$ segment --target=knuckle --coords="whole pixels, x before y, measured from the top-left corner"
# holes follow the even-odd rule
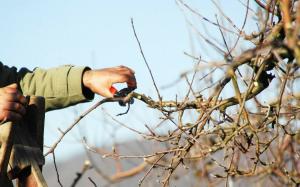
[[[18,97],[17,93],[11,93],[13,94],[9,94],[8,97],[10,101],[18,101]]]
[[[19,94],[18,101],[23,104],[27,103],[27,100],[25,96],[21,94]]]
[[[18,103],[14,103],[13,106],[14,109],[18,111],[19,110],[21,109],[21,105]]]
[[[123,70],[123,71],[125,74],[132,75],[132,71],[131,73],[130,69],[126,68],[124,69]]]
[[[127,82],[128,79],[129,81],[131,76],[127,74],[124,74],[123,76],[123,80],[124,78]]]
[[[14,94],[10,93],[5,93],[4,98],[7,102],[8,101],[13,100],[14,96]]]

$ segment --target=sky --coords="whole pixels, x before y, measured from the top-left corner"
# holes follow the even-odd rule
[[[133,34],[130,20],[133,19],[136,31],[140,40],[146,57],[159,87],[167,85],[178,79],[181,73],[192,68],[195,62],[183,52],[187,52],[194,55],[202,55],[206,58],[218,58],[216,54],[206,47],[199,44],[198,40],[191,34],[191,30],[185,20],[185,15],[173,0],[160,0],[146,1],[136,0],[120,1],[112,0],[108,1],[98,0],[47,0],[43,1],[31,0],[11,0],[9,1],[0,1],[0,43],[1,47],[0,54],[0,61],[7,65],[32,69],[36,67],[47,68],[55,67],[66,64],[72,64],[78,66],[88,66],[94,69],[122,65],[128,66],[135,70],[138,83],[137,92],[144,93],[157,99],[153,85]],[[137,135],[115,124],[103,114],[103,110],[97,109],[70,132],[56,150],[56,155],[58,160],[66,159],[83,151],[81,140],[84,135],[92,145],[103,145],[138,137]],[[57,111],[46,113],[45,145],[50,146],[56,141],[59,135],[58,128],[64,129],[68,127],[78,115],[88,109],[93,103],[87,103]],[[145,130],[144,124],[152,124],[156,122],[157,113],[136,101],[128,115],[116,118],[140,130]],[[243,10],[238,0],[231,0],[231,4],[226,0],[221,0],[221,5],[227,15],[235,21],[241,27],[243,20]],[[209,1],[203,0],[195,1],[189,0],[188,3],[203,15],[213,19],[218,12],[215,6]],[[183,94],[180,90],[187,87],[182,82],[162,91],[163,98],[173,98],[177,95]],[[125,110],[116,104],[107,104],[104,109],[109,113],[114,115]],[[203,22],[195,16],[186,15],[199,27],[203,26]],[[208,34],[219,35],[216,29],[211,31],[209,27]],[[94,101],[101,100],[97,96]]]

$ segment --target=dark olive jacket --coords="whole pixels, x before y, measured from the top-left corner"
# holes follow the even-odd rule
[[[94,98],[94,94],[85,92],[82,83],[82,76],[84,71],[88,67],[76,67],[71,65],[67,65],[55,68],[44,70],[46,69],[36,68],[32,71],[25,68],[18,70],[14,67],[10,67],[3,65],[0,61],[0,88],[8,85],[13,83],[17,83],[23,95],[27,95],[44,96],[46,103],[46,111],[63,108],[69,106],[79,103],[88,101]]]

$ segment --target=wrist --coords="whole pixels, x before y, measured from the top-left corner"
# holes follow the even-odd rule
[[[83,73],[82,82],[83,86],[87,88],[91,87],[90,86],[91,74],[91,70],[88,68],[86,68]]]
[[[87,98],[89,98],[89,99],[94,97],[94,94],[92,90],[91,89],[91,78],[92,70],[90,68],[86,68],[83,72],[82,77],[82,91],[83,95]]]

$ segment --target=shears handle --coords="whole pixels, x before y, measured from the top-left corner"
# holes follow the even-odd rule
[[[117,92],[118,92],[116,88],[112,86],[111,86],[109,90],[114,96]]]
[[[115,96],[113,97],[125,97],[131,92],[132,92],[135,88],[130,87],[121,89],[119,92],[115,87],[111,86],[110,88],[110,92]],[[121,101],[119,101],[119,104],[122,106],[126,106],[126,103],[125,103]],[[129,104],[133,104],[134,102],[133,98],[131,98],[129,102]]]

